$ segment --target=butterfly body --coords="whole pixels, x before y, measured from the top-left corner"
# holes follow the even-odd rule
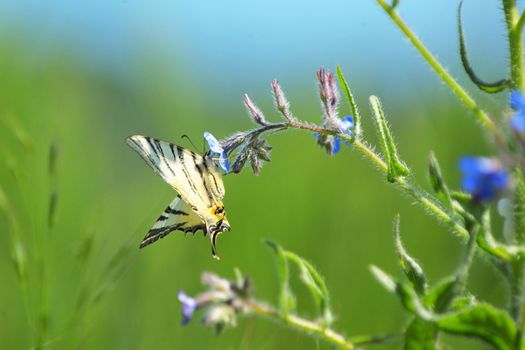
[[[230,229],[222,201],[225,192],[219,168],[208,151],[202,156],[192,151],[173,144],[146,136],[135,135],[127,138],[127,142],[160,177],[177,191],[178,195],[170,204],[160,216],[155,224],[145,237],[140,246],[142,248],[154,242],[175,230],[194,233],[202,229],[205,235],[209,235],[212,243],[212,255],[216,257],[215,241],[218,234]]]

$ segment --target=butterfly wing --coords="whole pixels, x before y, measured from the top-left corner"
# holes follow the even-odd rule
[[[194,213],[200,217],[206,228],[205,234],[209,233],[212,241],[212,251],[215,256],[215,240],[218,234],[230,228],[229,224],[226,218],[222,201],[225,191],[218,167],[212,159],[207,156],[203,157],[191,151],[176,145],[146,136],[136,135],[128,138],[127,142],[143,159],[159,175],[178,192],[182,200],[187,203]]]
[[[153,243],[175,230],[194,233],[201,229],[205,231],[206,227],[202,220],[181,197],[180,195],[177,195],[175,199],[173,200],[159,217],[153,227],[149,231],[140,244],[140,248],[144,248],[148,245]]]

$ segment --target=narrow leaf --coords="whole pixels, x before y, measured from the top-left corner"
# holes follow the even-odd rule
[[[387,178],[389,182],[394,182],[397,177],[409,175],[409,168],[400,160],[397,149],[390,131],[390,129],[379,100],[376,96],[370,96],[369,100],[372,111],[374,122],[378,136],[379,137],[388,166],[388,171]]]
[[[307,261],[294,253],[287,251],[285,254],[288,259],[296,264],[301,272],[300,276],[302,281],[308,288],[314,300],[318,306],[321,314],[326,324],[332,324],[333,318],[330,308],[330,301],[328,289],[323,278],[313,266]]]
[[[478,338],[500,350],[508,350],[515,349],[517,330],[514,323],[507,312],[495,308],[488,304],[480,304],[446,316],[438,320],[437,325],[443,331],[454,334],[470,337]]]
[[[434,152],[430,152],[429,159],[429,179],[432,187],[435,192],[441,199],[449,208],[454,211],[454,208],[450,192],[448,188],[442,175],[441,168],[437,159]]]
[[[431,290],[427,294],[424,299],[424,304],[428,307],[433,309],[437,313],[441,313],[447,311],[454,299],[458,294],[460,290],[460,286],[456,277],[450,277],[441,281]]]
[[[414,318],[410,323],[408,327],[405,332],[405,339],[404,350],[438,350],[439,348],[438,343],[438,334],[439,334],[437,326],[433,323],[418,318]]]
[[[348,84],[345,78],[339,65],[336,66],[336,67],[339,80],[342,87],[344,91],[351,111],[351,115],[353,116],[354,120],[354,128],[355,138],[359,139],[362,131],[361,128],[361,118],[358,107]]]
[[[477,238],[477,245],[481,248],[487,253],[501,260],[509,262],[513,260],[515,255],[518,251],[513,251],[512,247],[503,244],[497,241],[493,236],[491,226],[490,211],[486,210],[483,214],[481,220],[481,231]]]
[[[433,313],[425,307],[412,287],[406,284],[396,281],[390,276],[377,267],[372,265],[370,269],[372,273],[376,278],[388,291],[397,295],[405,309],[422,319],[429,321],[434,319]]]
[[[460,55],[463,67],[472,82],[480,89],[485,92],[490,93],[497,93],[509,87],[509,83],[510,83],[508,79],[502,79],[496,82],[488,83],[479,78],[474,71],[468,59],[466,43],[465,41],[463,28],[462,26],[461,13],[463,1],[460,1],[458,8],[458,29],[459,39]]]
[[[400,234],[400,219],[399,214],[395,216],[393,228],[396,251],[397,251],[400,266],[407,278],[408,278],[417,294],[422,295],[426,294],[426,277],[423,270],[417,262],[408,254],[403,245],[401,241]]]
[[[395,293],[396,291],[396,282],[394,279],[379,268],[371,264],[370,269],[370,270],[379,283],[383,285],[388,292]]]
[[[295,309],[296,305],[296,300],[291,290],[289,282],[289,270],[288,261],[286,257],[283,249],[278,245],[272,241],[266,240],[265,243],[271,248],[276,260],[279,282],[280,293],[279,294],[279,309],[281,316],[285,317],[289,313]]]

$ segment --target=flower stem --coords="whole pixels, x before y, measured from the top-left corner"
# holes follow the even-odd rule
[[[428,193],[418,187],[405,177],[397,177],[394,182],[402,191],[408,194],[418,202],[426,210],[431,213],[441,221],[449,225],[454,232],[464,239],[468,238],[469,234],[465,227],[456,220],[451,213],[449,213],[440,205],[438,200],[433,197]],[[309,124],[299,122],[293,124],[292,127],[320,133],[338,135],[336,136],[353,144],[354,148],[361,153],[368,159],[384,174],[388,176],[388,167],[385,161],[365,143],[345,134],[340,134]]]
[[[469,229],[469,234],[470,236],[468,241],[466,250],[460,265],[456,273],[457,279],[460,285],[461,291],[462,292],[465,290],[470,269],[476,252],[477,244],[477,238],[479,234],[480,226],[474,223]]]
[[[384,10],[419,52],[431,67],[452,91],[475,115],[484,127],[490,131],[496,138],[499,142],[500,137],[499,132],[495,124],[491,119],[486,112],[481,109],[474,100],[464,89],[446,70],[405,23],[392,7],[384,0],[376,0],[377,2]],[[512,2],[512,0],[507,0]]]
[[[525,81],[523,75],[523,36],[522,32],[523,22],[523,18],[521,18],[516,5],[516,0],[503,0],[503,7],[508,35],[511,76],[511,80],[512,88],[522,91],[525,91]]]
[[[436,199],[426,192],[422,190],[404,177],[399,177],[395,179],[394,184],[412,197],[423,206],[423,208],[432,213],[436,217],[443,222],[450,224],[451,228],[462,238],[468,238],[469,235],[466,229],[454,219],[452,214],[447,212],[442,207]],[[357,139],[354,143],[355,148],[371,161],[379,170],[385,174],[388,174],[388,167],[384,160],[369,147]],[[340,137],[344,138],[347,136],[343,135]]]
[[[356,349],[355,345],[342,335],[322,324],[316,323],[292,314],[282,317],[280,315],[275,309],[260,302],[254,300],[250,300],[245,303],[253,313],[265,316],[271,319],[279,321],[293,328],[301,330],[315,335],[331,344],[336,346],[341,349]]]
[[[373,150],[365,143],[348,135],[329,130],[319,126],[298,120],[292,122],[271,124],[251,131],[250,134],[261,134],[267,131],[278,131],[286,129],[300,129],[323,134],[336,136],[352,144],[356,150],[362,154],[376,166],[379,171],[388,176],[388,167],[385,161]],[[462,238],[466,239],[470,236],[469,233],[461,223],[454,218],[453,214],[446,211],[436,198],[420,188],[405,177],[396,177],[393,184],[398,186],[402,191],[408,194],[413,198],[426,210],[441,221],[446,224],[457,234]]]

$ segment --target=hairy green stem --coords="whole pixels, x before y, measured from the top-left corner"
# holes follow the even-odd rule
[[[452,213],[447,212],[445,208],[440,204],[439,200],[435,198],[427,192],[421,189],[405,177],[397,177],[393,183],[404,192],[408,194],[413,198],[426,210],[441,221],[446,224],[460,237],[466,239],[469,237],[469,233],[462,224],[455,219]],[[276,124],[280,127],[273,127],[268,129],[275,130],[280,130],[288,128],[292,128],[305,130],[321,134],[334,135],[352,144],[354,148],[362,154],[376,166],[383,174],[388,175],[388,167],[385,161],[365,143],[346,134],[342,134],[314,125],[299,121],[288,124]],[[262,128],[269,128],[267,126]]]
[[[341,349],[356,349],[355,345],[343,335],[322,324],[316,323],[292,314],[282,317],[277,310],[258,301],[251,300],[246,302],[247,305],[253,313],[258,314],[283,323],[295,329],[301,330],[315,335],[329,343]]]
[[[384,0],[376,0],[378,4],[382,7],[392,20],[396,24],[431,67],[438,75],[442,80],[463,103],[466,106],[470,109],[485,128],[495,137],[498,142],[501,141],[501,137],[495,124],[491,119],[486,112],[481,109],[470,95],[465,90],[446,70],[405,23],[390,5]]]
[[[468,274],[470,270],[475,254],[477,246],[477,239],[479,234],[480,228],[478,224],[473,224],[468,230],[470,235],[468,241],[466,250],[460,265],[456,273],[457,280],[462,293],[465,290],[468,278]]]
[[[516,4],[516,0],[503,0],[503,7],[508,35],[511,80],[512,88],[522,91],[525,91],[525,81],[523,75],[523,39],[522,28],[524,19],[520,17]]]
[[[404,177],[399,177],[395,179],[394,184],[421,204],[423,208],[430,212],[441,221],[447,224],[449,224],[453,231],[463,238],[468,238],[470,233],[459,223],[454,218],[452,214],[447,212],[439,203],[439,201],[426,192],[422,190]],[[367,145],[359,140],[354,140],[349,136],[345,134],[338,134],[338,137],[349,142],[353,142],[353,147],[371,161],[380,171],[386,175],[388,174],[388,167],[385,161]],[[321,133],[330,134],[325,129],[308,125],[297,124],[294,127],[316,132]]]

